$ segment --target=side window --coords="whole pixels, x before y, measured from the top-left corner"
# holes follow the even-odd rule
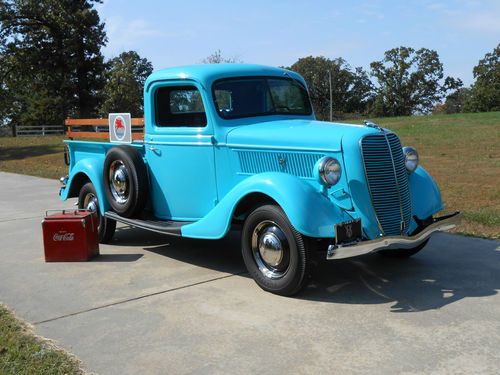
[[[200,93],[195,86],[170,86],[168,87],[162,87],[156,90],[155,95],[155,117],[157,126],[176,127],[202,127],[206,126],[207,122],[205,111]]]

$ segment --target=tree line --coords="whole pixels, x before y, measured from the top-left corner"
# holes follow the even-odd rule
[[[106,61],[101,50],[108,43],[104,27],[94,6],[101,0],[0,0],[0,125],[15,125],[62,124],[67,117],[80,118],[106,116],[110,112],[129,112],[134,116],[142,116],[142,88],[147,77],[153,70],[152,63],[134,51],[123,52],[118,56]],[[382,59],[371,63],[368,71],[358,67],[352,68],[342,57],[331,59],[321,56],[300,58],[288,68],[300,73],[307,81],[316,115],[320,119],[339,118],[366,116],[397,116],[421,113],[444,113],[500,110],[500,45],[478,62],[473,71],[475,82],[471,87],[464,87],[460,78],[444,77],[443,66],[436,51],[424,48],[399,47],[386,51]],[[236,58],[226,58],[218,50],[200,62],[204,63],[241,62]]]
[[[288,68],[301,74],[307,81],[317,117],[321,119],[329,119],[330,105],[334,118],[359,117],[365,115],[381,117],[434,113],[479,112],[500,110],[500,44],[491,52],[486,54],[473,69],[475,81],[470,87],[464,87],[460,78],[444,77],[443,66],[436,51],[424,48],[416,50],[410,47],[399,47],[386,51],[382,59],[371,63],[368,72],[359,67],[353,68],[342,58],[332,59],[311,56],[300,59]],[[330,86],[332,91],[330,102]]]

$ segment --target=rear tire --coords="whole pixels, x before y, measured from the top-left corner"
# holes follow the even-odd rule
[[[275,205],[264,205],[254,210],[245,220],[242,232],[242,255],[248,271],[255,281],[262,289],[279,295],[290,296],[296,293],[305,285],[309,271],[310,257],[308,248],[302,235],[293,227],[280,207]]]
[[[402,259],[410,257],[414,255],[420,251],[427,245],[428,241],[428,239],[424,241],[424,242],[417,246],[413,248],[409,249],[399,249],[383,250],[378,252],[381,256],[393,258],[398,258]]]
[[[116,221],[105,217],[101,215],[99,203],[94,185],[90,182],[87,182],[81,189],[79,195],[78,205],[79,209],[86,209],[93,212],[96,212],[98,216],[98,227],[99,243],[109,243],[113,237],[116,227]]]

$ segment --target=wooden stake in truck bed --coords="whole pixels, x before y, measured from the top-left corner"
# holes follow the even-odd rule
[[[108,119],[73,119],[69,118],[65,120],[66,131],[66,135],[70,140],[77,139],[96,139],[109,140],[108,124],[109,125]],[[131,118],[132,132],[132,139],[138,141],[143,140],[144,136],[144,118]]]

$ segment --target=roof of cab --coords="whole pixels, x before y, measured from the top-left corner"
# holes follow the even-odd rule
[[[211,85],[215,80],[224,78],[248,76],[282,76],[286,74],[305,83],[302,77],[296,73],[282,68],[251,64],[229,63],[231,64],[205,64],[186,66],[175,67],[159,70],[152,73],[147,80],[145,86],[147,91],[152,82],[163,80],[185,80],[183,79],[199,81],[203,84]]]

